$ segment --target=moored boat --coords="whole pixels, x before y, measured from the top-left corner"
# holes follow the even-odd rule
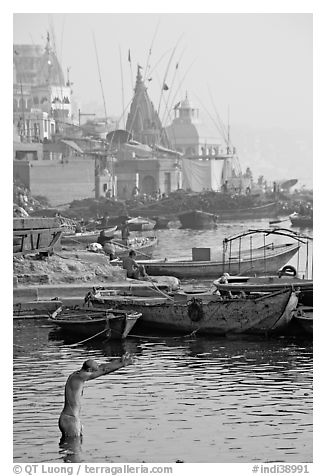
[[[167,229],[169,226],[170,221],[171,221],[169,217],[163,216],[156,216],[154,217],[155,223],[154,229]]]
[[[182,228],[201,229],[209,228],[213,228],[217,226],[218,219],[217,215],[199,210],[191,210],[178,214],[178,218],[181,223]]]
[[[99,336],[104,336],[108,339],[125,339],[137,321],[141,316],[140,312],[106,309],[82,308],[71,308],[73,309],[59,307],[48,320],[52,323],[59,327],[64,333],[82,336],[88,338]]]
[[[61,238],[61,244],[64,246],[72,246],[76,247],[79,245],[87,245],[96,242],[99,236],[99,230],[93,230],[95,231],[90,231],[75,233],[63,234]],[[115,233],[117,229],[117,225],[104,230],[105,237],[109,238],[113,238]]]
[[[226,272],[232,275],[246,275],[251,276],[277,274],[278,270],[288,263],[291,258],[299,251],[300,245],[311,238],[283,228],[272,228],[270,229],[259,229],[249,230],[223,240],[223,254],[218,259],[212,260],[206,258],[206,260],[188,259],[183,260],[173,259],[165,259],[149,260],[145,262],[139,261],[142,264],[146,266],[146,270],[149,275],[169,275],[174,276],[180,279],[193,278],[203,279],[210,278],[217,278]],[[284,236],[292,239],[292,243],[282,243],[266,242],[272,236]],[[253,243],[257,243],[257,238],[263,238],[263,246],[259,247]],[[248,236],[249,242],[249,246],[246,241]],[[236,239],[236,244],[231,246]],[[204,251],[211,249],[203,248]]]
[[[130,231],[150,231],[154,229],[156,223],[155,221],[148,218],[144,218],[139,216],[137,217],[131,218],[126,221],[126,225],[127,224]]]
[[[261,292],[271,292],[281,290],[291,285],[296,291],[300,292],[299,297],[299,303],[308,306],[313,306],[313,280],[302,279],[295,276],[278,275],[280,276],[262,276],[258,277],[240,276],[227,276],[227,282],[221,282],[220,279],[214,281],[213,283],[217,290],[222,293],[229,292],[235,295],[243,293],[247,294]]]
[[[307,215],[301,215],[297,213],[294,213],[289,216],[291,223],[293,227],[310,228],[314,227],[313,226],[313,216]]]
[[[142,260],[146,260],[151,259],[154,250],[158,243],[157,237],[153,236],[148,236],[144,237],[135,237],[128,240],[126,245],[121,239],[115,239],[111,241],[115,246],[115,253],[118,258],[122,258],[127,257],[131,249],[135,250],[137,254]]]
[[[146,297],[122,294],[113,295],[109,291],[95,290],[90,299],[93,305],[109,308],[116,307],[120,309],[133,310],[142,313],[141,323],[156,329],[160,328],[180,332],[218,335],[247,333],[252,334],[268,334],[276,333],[287,327],[292,318],[293,312],[297,305],[298,299],[297,295],[290,287],[273,293],[265,293],[249,297],[229,299],[223,299],[218,295],[208,292],[197,293],[177,292],[172,295],[159,296],[155,295]]]
[[[278,206],[277,202],[271,202],[263,205],[253,207],[243,208],[238,208],[226,210],[217,210],[216,214],[217,214],[219,221],[226,220],[237,220],[263,218],[271,218],[277,216],[278,210]]]
[[[246,208],[220,209],[214,213],[210,213],[200,210],[190,210],[183,212],[178,215],[178,219],[179,219],[183,228],[199,229],[216,227],[219,222],[226,220],[237,220],[252,219],[268,217],[276,217],[278,210],[278,205],[276,202],[272,202],[259,206]]]
[[[313,332],[313,307],[307,306],[299,306],[295,311],[293,317],[293,323],[298,325],[303,332],[303,333],[307,335],[312,336]]]
[[[208,261],[180,260],[142,260],[138,260],[139,263],[145,265],[147,274],[155,276],[160,275],[169,275],[174,276],[180,279],[193,278],[212,278],[217,277],[226,272],[233,274],[259,275],[267,273],[271,274],[275,273],[291,259],[298,251],[300,247],[297,243],[285,243],[287,244],[268,246],[255,250],[242,255],[241,259],[234,257],[230,259],[224,259]]]

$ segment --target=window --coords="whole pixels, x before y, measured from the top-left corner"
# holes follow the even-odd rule
[[[47,125],[47,120],[45,120],[44,123],[44,131],[46,134],[48,130]]]

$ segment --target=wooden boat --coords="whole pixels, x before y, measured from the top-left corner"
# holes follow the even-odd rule
[[[153,220],[148,219],[150,218],[144,218],[139,216],[137,217],[131,218],[126,221],[127,224],[130,231],[150,231],[154,229],[156,222]]]
[[[300,306],[294,311],[293,318],[294,324],[296,324],[302,329],[304,333],[311,336],[313,333],[313,307],[308,306]]]
[[[224,210],[219,210],[216,212],[218,216],[219,221],[225,220],[229,220],[265,218],[273,217],[277,216],[278,210],[278,202],[271,202],[266,204],[254,207],[234,209]]]
[[[51,253],[57,244],[59,245],[63,230],[59,218],[35,218],[28,217],[24,218],[13,218],[13,250],[14,256],[19,256],[28,254]]]
[[[201,229],[206,228],[213,228],[217,226],[218,222],[225,220],[238,220],[268,217],[273,217],[277,216],[278,206],[276,202],[272,202],[261,206],[246,208],[231,209],[221,210],[217,210],[216,213],[210,213],[199,210],[189,210],[179,214],[177,218],[181,221],[182,228]]]
[[[99,230],[90,231],[77,233],[63,234],[61,238],[61,244],[64,246],[71,246],[76,247],[79,245],[87,245],[91,243],[97,242],[99,235]],[[115,233],[118,227],[116,226],[109,228],[105,229],[105,236],[109,238],[113,238]]]
[[[219,259],[215,260],[201,260],[187,259],[189,260],[166,259],[148,260],[145,262],[140,261],[138,262],[146,266],[146,270],[149,275],[169,275],[174,276],[180,279],[191,278],[203,279],[210,278],[217,278],[226,272],[232,275],[247,275],[251,276],[276,274],[300,249],[300,245],[311,238],[283,228],[272,228],[268,229],[259,229],[249,230],[223,240],[223,252]],[[292,239],[292,243],[288,243],[278,244],[273,242],[267,243],[266,239],[276,235],[284,236]],[[259,247],[253,247],[253,234],[256,242],[259,237],[263,239],[263,246]],[[249,239],[249,249],[245,240]],[[243,245],[244,241],[246,245],[245,249]],[[237,242],[232,246],[235,240]]]
[[[141,317],[141,313],[137,312],[107,309],[81,308],[70,308],[59,307],[52,315],[49,319],[52,323],[59,327],[64,333],[87,337],[93,337],[100,335],[110,339],[125,339],[137,321]]]
[[[297,243],[288,243],[281,245],[271,245],[254,250],[243,253],[241,259],[235,257],[223,260],[222,256],[220,260],[213,261],[175,260],[138,260],[139,263],[145,265],[147,274],[155,276],[158,275],[169,275],[174,276],[180,279],[191,278],[212,278],[217,277],[226,272],[230,274],[244,274],[259,275],[267,273],[271,274],[275,273],[291,259],[298,251],[300,247]]]
[[[14,319],[40,318],[49,317],[49,315],[59,308],[62,304],[62,302],[58,300],[33,300],[35,301],[21,302],[13,303],[13,315]]]
[[[191,211],[186,211],[182,213],[178,214],[178,218],[181,223],[181,227],[183,228],[200,229],[213,228],[217,226],[218,219],[217,215],[199,210],[189,210]]]
[[[126,245],[122,240],[118,239],[111,240],[115,246],[116,252],[116,256],[121,259],[127,257],[131,249],[134,249],[139,257],[143,260],[147,260],[151,258],[154,250],[158,243],[158,239],[154,236],[148,237],[135,237],[128,240]]]
[[[156,216],[154,217],[155,223],[154,229],[167,229],[170,222],[171,221],[169,217],[163,216]]]
[[[222,335],[235,333],[240,334],[244,333],[255,334],[266,334],[278,332],[287,327],[292,318],[292,314],[297,305],[298,298],[295,292],[290,287],[280,291],[242,298],[226,299],[209,292],[197,293],[177,292],[172,295],[135,296],[124,293],[113,295],[108,291],[96,290],[90,298],[94,305],[106,308],[117,307],[121,309],[137,311],[142,314],[141,324],[156,328],[163,328],[168,330],[188,333],[195,332],[201,334]]]
[[[299,303],[308,306],[312,306],[313,302],[313,280],[307,280],[289,276],[263,276],[259,277],[239,276],[227,276],[227,283],[222,283],[219,279],[214,281],[213,283],[217,290],[222,293],[230,292],[234,295],[245,293],[247,294],[261,292],[271,292],[281,290],[289,286],[299,292]]]
[[[297,213],[294,213],[289,216],[292,226],[296,227],[307,228],[312,228],[313,226],[313,217],[311,216],[305,215],[301,215]]]

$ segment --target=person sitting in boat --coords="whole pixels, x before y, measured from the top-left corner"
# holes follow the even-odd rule
[[[98,365],[96,361],[90,359],[84,362],[80,370],[73,372],[68,378],[65,387],[65,396],[64,407],[59,418],[58,426],[62,434],[61,441],[68,439],[82,437],[82,427],[80,419],[81,401],[85,382],[99,377],[115,371],[132,363],[132,359],[128,353],[126,353],[118,360],[112,361],[106,364]]]
[[[144,266],[143,265],[139,265],[135,260],[136,254],[135,250],[130,250],[128,257],[123,260],[123,268],[127,270],[127,277],[133,279],[145,280],[149,278],[147,274]]]

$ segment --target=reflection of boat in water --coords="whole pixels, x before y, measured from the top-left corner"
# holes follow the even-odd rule
[[[296,227],[307,228],[312,228],[313,226],[313,216],[311,215],[301,215],[295,212],[289,216],[292,226]]]
[[[169,295],[162,296],[154,295],[145,297],[124,293],[118,293],[114,295],[110,291],[102,290],[95,290],[87,297],[95,307],[114,308],[137,311],[143,315],[140,324],[151,326],[155,329],[160,328],[183,332],[218,335],[247,333],[258,334],[274,333],[286,327],[292,318],[292,313],[297,305],[298,298],[295,292],[290,288],[272,293],[267,293],[260,295],[230,299],[223,299],[214,293],[206,292],[198,293],[182,291]]]
[[[59,307],[48,320],[52,323],[59,327],[64,333],[86,337],[87,338],[99,335],[104,336],[108,339],[125,339],[141,315],[139,312],[128,312],[120,310],[85,308],[67,308]]]

